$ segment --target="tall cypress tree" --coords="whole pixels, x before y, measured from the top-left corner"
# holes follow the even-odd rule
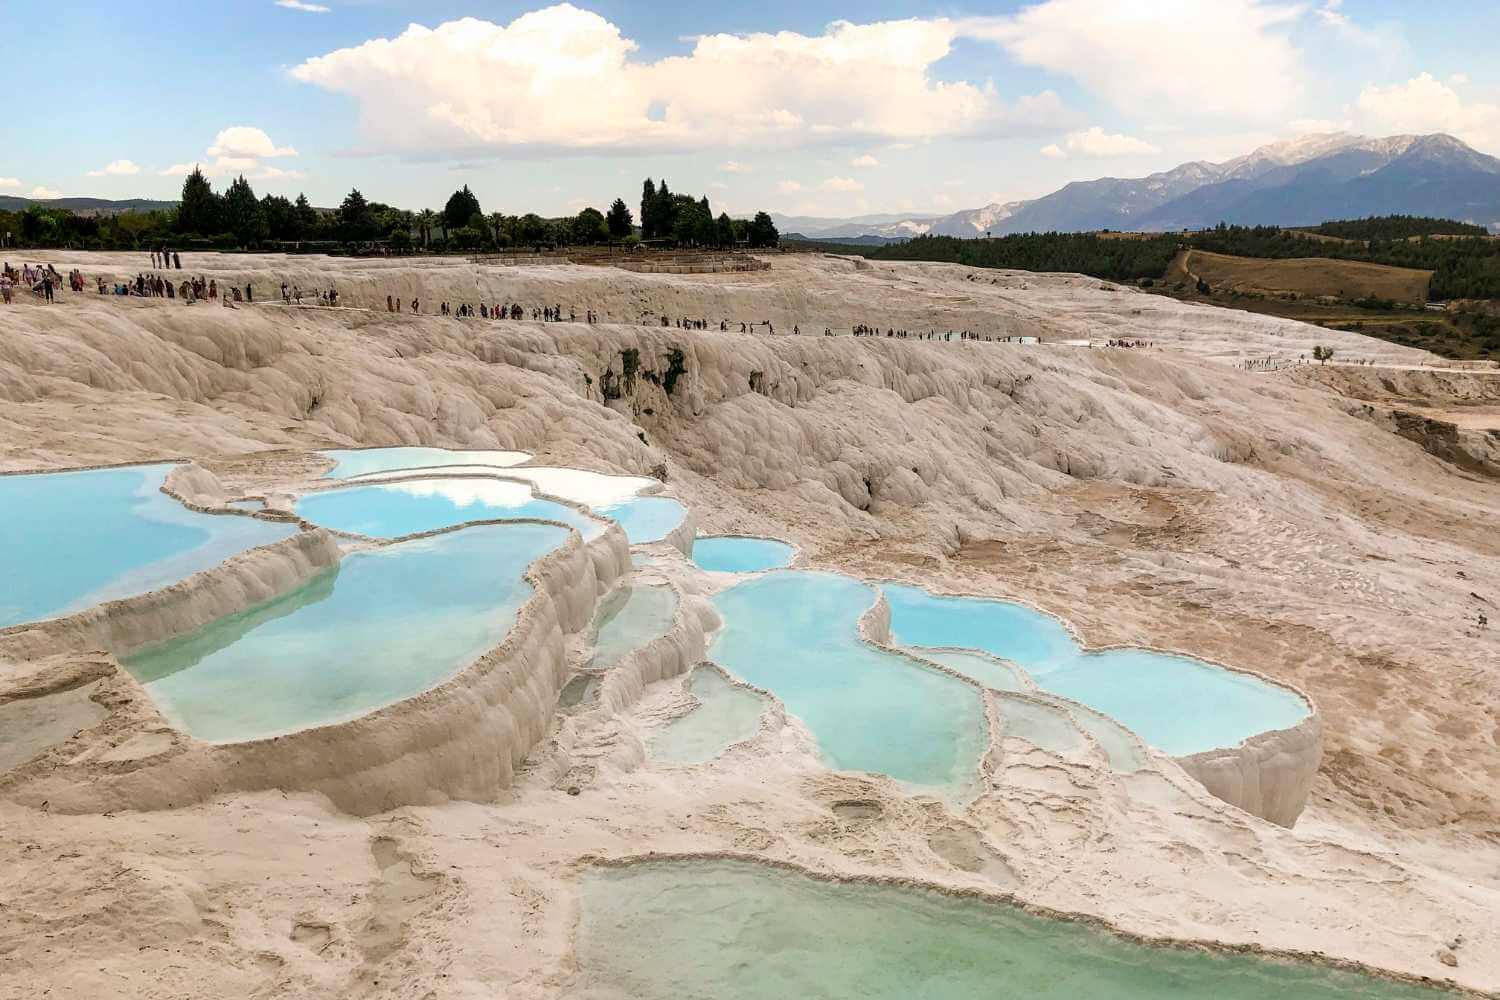
[[[653,216],[655,235],[661,237],[667,237],[672,235],[676,219],[676,209],[675,198],[668,186],[667,181],[663,178],[657,190],[654,205]]]
[[[640,210],[640,219],[643,238],[650,239],[656,235],[656,214],[657,194],[655,185],[652,179],[648,177],[644,182]]]

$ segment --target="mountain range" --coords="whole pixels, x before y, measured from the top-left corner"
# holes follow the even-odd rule
[[[1448,218],[1500,228],[1500,159],[1480,153],[1448,134],[1406,135],[1378,138],[1330,132],[1265,146],[1224,163],[1192,162],[1138,179],[1105,178],[1068,184],[1053,193],[1033,200],[993,204],[944,216],[915,217],[879,215],[832,219],[772,215],[780,230],[825,240],[869,236],[892,240],[924,234],[970,237],[1026,232],[1118,230],[1165,231],[1208,228],[1222,221],[1246,225],[1313,226],[1326,220],[1398,214]]]
[[[66,209],[78,215],[110,215],[133,211],[145,211],[162,210],[176,207],[177,202],[146,199],[134,199],[114,200],[84,197],[75,197],[41,200],[16,196],[0,195],[0,211],[24,211],[34,204],[40,204],[45,208]]]

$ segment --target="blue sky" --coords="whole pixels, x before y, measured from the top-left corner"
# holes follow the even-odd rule
[[[1414,4],[1380,0],[1068,0],[991,4],[768,2],[741,4],[596,2],[575,4],[370,0],[229,0],[208,4],[162,0],[124,16],[116,3],[64,2],[50,7],[59,29],[43,36],[7,32],[0,84],[12,96],[43,89],[53,99],[11,117],[10,139],[0,151],[0,194],[173,197],[186,168],[202,162],[220,186],[244,171],[259,192],[306,193],[316,204],[333,205],[353,185],[375,199],[415,208],[440,205],[459,184],[471,184],[486,210],[559,214],[621,196],[634,203],[644,175],[667,176],[676,190],[708,193],[717,208],[842,216],[876,212],[945,212],[1045,193],[1073,179],[1141,175],[1191,159],[1223,159],[1309,131],[1450,131],[1486,152],[1500,155],[1500,4],[1467,0]]]

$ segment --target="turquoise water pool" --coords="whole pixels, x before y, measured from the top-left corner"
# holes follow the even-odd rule
[[[502,641],[532,589],[521,577],[528,564],[563,543],[567,530],[546,524],[480,526],[351,554],[338,566],[283,597],[134,653],[123,661],[171,721],[202,740],[226,742],[258,738],[353,718],[435,686]]]
[[[1093,708],[1116,720],[1162,751],[1179,756],[1237,744],[1258,733],[1295,726],[1309,715],[1308,705],[1295,693],[1252,677],[1193,659],[1142,650],[1118,650],[1085,654],[1057,620],[1021,605],[974,598],[935,596],[912,586],[888,585],[883,588],[891,608],[891,629],[896,643],[927,647],[962,647],[981,650],[1017,663],[1040,688]]]
[[[442,477],[405,480],[398,482],[343,487],[306,494],[297,499],[294,510],[302,517],[321,526],[365,536],[389,539],[450,527],[470,521],[513,518],[534,518],[559,521],[577,528],[586,540],[603,533],[606,525],[561,504],[535,498],[526,484],[481,477]]]
[[[632,545],[662,541],[681,524],[686,514],[686,509],[678,502],[670,498],[654,496],[643,496],[615,503],[593,506],[594,513],[618,522]]]
[[[698,666],[689,676],[685,688],[700,702],[691,711],[667,724],[650,741],[649,748],[652,756],[671,764],[694,765],[713,759],[730,746],[753,738],[758,731],[766,700],[757,693],[730,682],[717,670],[708,666]]]
[[[692,559],[702,569],[713,572],[750,573],[782,568],[790,564],[795,554],[795,549],[787,543],[775,539],[725,536],[721,537],[700,537],[693,542]]]
[[[945,666],[990,688],[1002,691],[1016,692],[1030,689],[1021,671],[1009,664],[984,654],[965,650],[949,650],[925,647],[909,647],[916,655]]]
[[[827,1000],[1274,1000],[1434,1000],[1453,994],[1315,965],[1134,943],[1081,923],[1040,917],[1004,904],[956,898],[925,890],[824,881],[747,862],[707,860],[640,863],[623,868],[590,870],[582,880],[576,975],[566,995],[584,1000],[789,1000],[794,997]]]
[[[407,469],[418,469],[455,465],[484,465],[502,468],[517,465],[528,460],[530,456],[524,452],[493,450],[459,450],[414,446],[384,448],[328,450],[320,453],[335,460],[335,467],[324,476],[335,480]]]
[[[837,574],[782,570],[756,577],[722,592],[713,600],[725,623],[708,655],[734,675],[777,696],[811,730],[824,757],[836,768],[876,772],[914,784],[958,793],[972,786],[987,735],[979,690],[959,680],[863,642],[857,633],[857,621],[877,598],[872,586]]]
[[[596,634],[591,666],[600,669],[612,667],[623,657],[667,633],[672,625],[678,602],[674,590],[660,586],[625,586],[613,590],[601,601],[594,623]]]
[[[295,535],[298,527],[234,515],[207,515],[190,510],[159,490],[172,465],[159,464],[121,468],[0,477],[0,627],[63,615],[106,601],[141,594],[176,582],[192,574],[213,567],[234,554]]]

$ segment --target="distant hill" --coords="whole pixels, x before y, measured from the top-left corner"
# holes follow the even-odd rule
[[[0,210],[15,212],[24,211],[34,204],[46,208],[67,209],[79,215],[110,215],[128,212],[165,210],[174,208],[179,204],[175,201],[162,201],[146,199],[134,199],[114,200],[84,197],[77,197],[54,199],[31,199],[22,197],[0,195]]]
[[[849,246],[883,246],[895,243],[905,242],[906,237],[890,237],[875,235],[864,235],[855,237],[825,236],[813,238],[800,233],[788,233],[781,236],[783,242],[799,242],[829,244]]]
[[[822,219],[791,227],[813,239],[866,235],[893,236],[940,235],[972,237],[1030,232],[1084,232],[1110,229],[1161,232],[1212,227],[1221,221],[1244,225],[1310,226],[1327,219],[1398,215],[1431,216],[1478,224],[1500,233],[1500,160],[1480,153],[1449,135],[1405,135],[1379,139],[1334,132],[1269,145],[1224,163],[1192,162],[1139,179],[1110,178],[1070,183],[1050,195],[1030,201],[998,203],[945,216],[870,216],[852,220]]]

